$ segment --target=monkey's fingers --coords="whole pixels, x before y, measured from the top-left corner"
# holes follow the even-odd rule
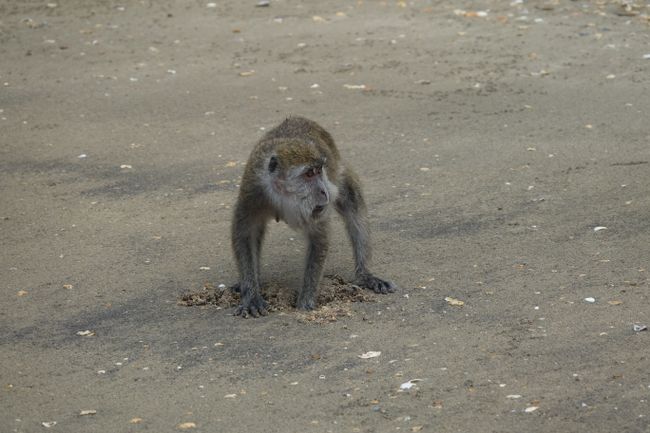
[[[251,314],[253,314],[257,313],[257,315],[254,315],[254,317],[263,316],[269,315],[268,314],[267,308],[259,306],[261,307],[251,307],[251,311],[252,311],[256,312]]]
[[[369,274],[365,274],[359,278],[360,282],[359,283],[360,286],[365,287],[372,290],[376,293],[381,294],[386,294],[395,292],[396,288],[395,284],[390,281],[384,280],[373,275]]]
[[[251,305],[249,308],[251,315],[256,318],[260,316],[264,316],[268,315],[268,312],[265,305]],[[263,303],[266,304],[266,302]]]
[[[248,316],[248,312],[246,307],[245,309],[243,305],[239,305],[235,310],[233,314],[235,316],[240,316],[244,318],[247,318]]]
[[[239,305],[241,306],[238,306],[233,315],[237,316],[241,316],[243,318],[247,318],[250,316],[255,318],[259,316],[259,315],[256,308],[254,307],[244,307],[243,305]]]
[[[261,302],[256,307],[259,314],[259,315],[264,316],[268,315],[268,303],[263,299],[261,299]]]
[[[396,289],[396,287],[393,282],[387,281],[383,281],[382,284],[381,292],[379,293],[383,294],[394,293]]]
[[[233,315],[240,316],[248,319],[249,315],[255,318],[268,315],[268,304],[263,298],[259,297],[259,299],[252,300],[241,304],[235,309]]]
[[[296,308],[300,310],[304,310],[309,311],[314,310],[315,306],[315,302],[313,298],[304,298],[300,297],[296,302]]]

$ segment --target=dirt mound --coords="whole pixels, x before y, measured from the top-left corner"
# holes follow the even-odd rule
[[[295,311],[302,321],[317,323],[335,321],[340,317],[351,316],[350,304],[356,302],[373,302],[372,293],[352,283],[348,282],[338,275],[326,275],[321,282],[317,299],[318,308],[309,312],[301,312],[294,309],[294,290],[274,284],[265,285],[261,290],[263,296],[269,304],[269,311]],[[197,291],[187,292],[181,295],[178,304],[185,306],[200,306],[213,305],[219,309],[236,307],[239,303],[239,294],[228,287],[215,287],[206,282],[203,287]]]

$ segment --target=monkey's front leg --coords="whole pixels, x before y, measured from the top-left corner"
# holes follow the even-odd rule
[[[296,306],[298,309],[311,310],[315,308],[317,291],[322,275],[323,266],[327,253],[329,245],[328,241],[329,227],[326,220],[310,228],[307,234],[309,243],[308,245],[307,260],[305,269],[303,286],[297,297]]]
[[[337,210],[343,217],[353,250],[355,262],[356,283],[362,287],[370,289],[377,293],[385,294],[394,292],[396,288],[395,283],[375,276],[368,270],[368,264],[371,255],[370,238],[364,198],[358,181],[353,173],[348,170],[343,179],[340,195],[337,201]]]
[[[254,317],[263,316],[268,314],[268,305],[261,295],[259,285],[259,265],[261,245],[265,226],[260,223],[246,227],[249,223],[241,221],[239,224],[235,223],[233,227],[233,248],[239,270],[240,278],[239,286],[240,300],[240,304],[236,309],[234,314],[247,318],[249,314]],[[237,226],[242,224],[242,228]]]

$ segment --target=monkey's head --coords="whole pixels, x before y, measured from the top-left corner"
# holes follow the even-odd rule
[[[302,142],[291,141],[283,145],[277,146],[272,154],[267,158],[266,170],[270,179],[271,193],[271,198],[280,217],[293,227],[303,227],[318,219],[326,217],[338,193],[337,187],[329,181],[327,174],[327,158],[318,152],[316,148]]]

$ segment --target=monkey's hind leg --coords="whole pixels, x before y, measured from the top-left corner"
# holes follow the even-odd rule
[[[259,222],[253,223],[244,219],[235,218],[233,225],[233,231],[232,244],[239,271],[240,279],[239,283],[233,286],[233,290],[238,289],[240,296],[240,304],[233,314],[247,318],[249,314],[254,317],[263,316],[268,314],[268,304],[261,295],[259,281],[259,266],[261,246],[265,230],[265,223]]]
[[[370,289],[377,293],[385,294],[395,292],[396,286],[393,282],[379,278],[372,274],[368,268],[371,252],[366,208],[359,181],[354,173],[348,169],[343,173],[342,184],[336,204],[337,210],[343,218],[352,246],[354,255],[356,282],[359,286]]]
[[[328,242],[329,226],[327,221],[324,221],[310,228],[307,234],[308,238],[308,250],[307,254],[303,285],[300,292],[297,294],[296,305],[297,309],[310,310],[315,309],[317,291],[322,275],[323,266],[327,253],[329,244]]]

